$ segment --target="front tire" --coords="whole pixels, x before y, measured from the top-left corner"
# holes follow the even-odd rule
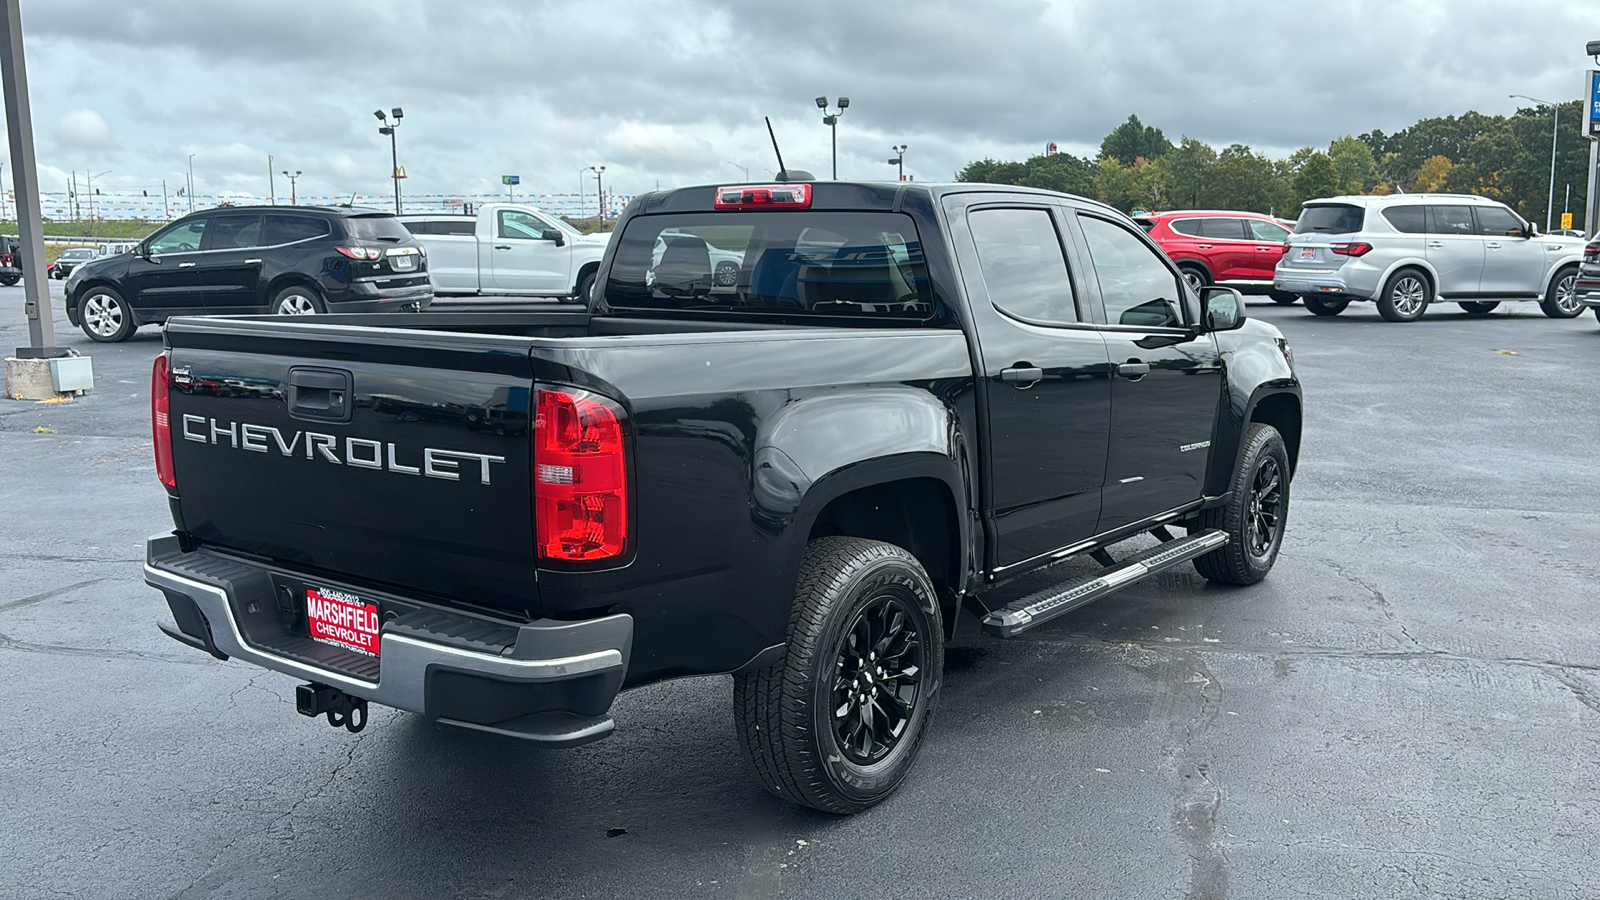
[[[1290,498],[1290,468],[1286,449],[1280,434],[1271,425],[1252,423],[1246,435],[1245,445],[1231,482],[1232,499],[1224,506],[1200,513],[1197,530],[1216,528],[1223,530],[1230,540],[1227,545],[1195,559],[1193,564],[1202,576],[1216,583],[1246,585],[1258,583],[1270,572],[1280,548],[1285,529]]]
[[[1312,315],[1327,317],[1336,316],[1345,310],[1350,301],[1346,299],[1330,299],[1313,295],[1304,295],[1303,301],[1306,308]]]
[[[1203,288],[1210,284],[1211,280],[1209,272],[1205,269],[1197,265],[1187,264],[1180,264],[1179,267],[1181,275],[1193,290],[1196,296],[1200,295]]]
[[[1426,275],[1420,270],[1413,268],[1403,268],[1392,275],[1382,291],[1377,304],[1379,313],[1388,322],[1410,322],[1419,319],[1431,301],[1431,288]]]
[[[732,287],[737,284],[740,268],[737,264],[731,261],[723,261],[716,266],[713,282],[716,287]]]
[[[1578,299],[1575,288],[1578,270],[1574,267],[1567,267],[1558,272],[1547,290],[1545,297],[1540,304],[1542,310],[1548,317],[1560,319],[1575,318],[1583,312],[1584,306]]]
[[[20,280],[20,276],[11,276],[0,276],[0,285],[9,286],[15,286]]]
[[[325,305],[315,290],[303,286],[293,285],[280,291],[275,297],[272,303],[272,310],[275,314],[288,316],[295,315],[308,315],[326,312]]]
[[[784,656],[771,666],[734,675],[734,716],[739,740],[763,785],[779,797],[833,814],[861,812],[886,798],[901,784],[913,765],[933,713],[942,676],[943,634],[936,592],[919,562],[905,550],[887,543],[851,537],[824,537],[810,542],[801,565]]]
[[[1473,316],[1485,316],[1499,306],[1499,301],[1461,301],[1458,305],[1467,314]]]
[[[80,326],[89,339],[99,342],[112,343],[126,341],[136,329],[132,313],[119,292],[109,287],[96,286],[88,289],[80,299],[78,309]]]

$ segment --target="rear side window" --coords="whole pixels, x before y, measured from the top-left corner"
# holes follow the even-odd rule
[[[1326,233],[1339,234],[1357,232],[1362,229],[1364,222],[1364,211],[1361,207],[1342,204],[1325,204],[1305,207],[1295,227],[1295,234],[1314,233]]]
[[[411,240],[411,234],[397,218],[391,215],[348,216],[344,221],[345,229],[351,238],[394,243],[405,242]]]
[[[976,244],[982,275],[992,303],[1000,310],[1022,319],[1043,324],[1064,324],[1078,321],[1072,288],[1060,239],[1049,211],[1040,209],[982,209],[969,212],[968,224]]]
[[[614,308],[630,309],[774,313],[870,319],[930,319],[936,308],[920,241],[911,217],[898,213],[816,212],[754,212],[643,216],[631,219],[615,242],[615,255],[605,288],[605,301]]]
[[[1382,212],[1382,216],[1398,231],[1402,233],[1413,234],[1425,233],[1425,209],[1422,205],[1393,206]]]
[[[267,214],[264,218],[264,236],[263,243],[268,246],[284,244],[329,235],[330,228],[326,220],[315,216],[292,214]]]
[[[1477,233],[1470,206],[1429,205],[1427,209],[1427,231],[1432,234],[1455,235],[1471,235]]]
[[[1201,233],[1201,220],[1197,219],[1180,219],[1172,221],[1168,226],[1171,230],[1180,234],[1191,236],[1199,236]]]
[[[1243,221],[1237,218],[1216,217],[1197,220],[1201,227],[1200,235],[1204,237],[1219,239],[1242,240],[1249,239],[1245,231]]]

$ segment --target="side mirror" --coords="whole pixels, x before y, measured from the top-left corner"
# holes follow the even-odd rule
[[[1206,286],[1201,292],[1203,331],[1226,331],[1240,328],[1247,318],[1243,299],[1239,292],[1233,288],[1216,286]]]
[[[553,241],[557,247],[564,246],[566,242],[563,233],[556,229],[544,229],[541,233],[541,239]]]

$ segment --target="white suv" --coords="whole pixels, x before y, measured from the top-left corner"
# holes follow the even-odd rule
[[[1274,289],[1300,295],[1309,311],[1320,316],[1338,315],[1352,300],[1376,302],[1382,318],[1394,322],[1416,321],[1433,300],[1456,303],[1469,314],[1486,315],[1503,301],[1534,300],[1552,318],[1574,318],[1584,310],[1573,291],[1584,242],[1579,238],[1542,234],[1505,205],[1476,195],[1404,194],[1379,196],[1344,196],[1308,201],[1274,273]]]

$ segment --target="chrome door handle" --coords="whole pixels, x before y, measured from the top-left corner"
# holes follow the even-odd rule
[[[1117,366],[1118,374],[1135,381],[1149,374],[1150,370],[1149,364],[1144,362],[1133,360],[1128,362],[1122,363]]]
[[[496,250],[512,250],[511,246],[507,245],[495,245],[494,248]]]
[[[1490,242],[1485,244],[1486,249],[1500,249],[1502,245],[1497,242]]]
[[[1444,246],[1442,242],[1438,241],[1429,241],[1426,245],[1430,248],[1441,248]]]
[[[1257,247],[1258,252],[1279,252],[1283,249],[1277,245],[1273,247]]]
[[[177,266],[180,268],[190,268],[196,266],[196,262],[182,262]]]
[[[248,259],[244,260],[244,264],[250,265],[261,264],[262,260],[258,258],[253,259]]]
[[[1202,243],[1197,245],[1197,247],[1203,249],[1210,249],[1214,246],[1212,244]]]

